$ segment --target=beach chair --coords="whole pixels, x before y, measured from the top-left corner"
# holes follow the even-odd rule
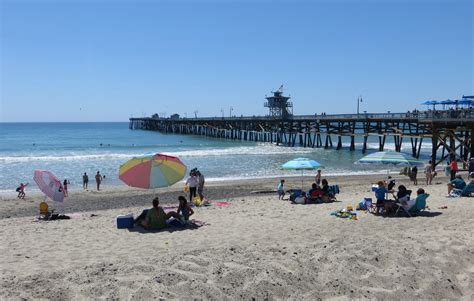
[[[49,212],[49,207],[47,203],[45,202],[41,202],[39,205],[40,216],[41,215],[47,215]]]
[[[39,205],[39,213],[40,211],[39,219],[44,220],[49,220],[51,216],[53,209],[50,213],[49,208],[49,207],[47,203],[45,202],[41,202]]]
[[[453,189],[452,193],[455,195],[459,196],[470,197],[473,192],[474,194],[474,183],[470,183],[467,185],[462,189]]]
[[[408,210],[404,208],[404,207],[400,205],[395,213],[396,216],[400,211],[404,212],[407,216],[411,217],[418,214],[422,211],[426,209],[426,200],[429,196],[429,194],[421,194],[416,197],[415,204],[410,208]]]
[[[337,185],[330,185],[329,188],[329,196],[335,200],[337,199],[336,196],[336,194],[339,194],[340,192],[339,186]]]
[[[300,189],[292,189],[288,192],[290,192],[290,198],[289,196],[290,201],[293,201],[302,194],[302,190]]]
[[[373,203],[372,198],[364,198],[365,206],[367,212],[371,213],[375,213],[376,209],[376,205]]]

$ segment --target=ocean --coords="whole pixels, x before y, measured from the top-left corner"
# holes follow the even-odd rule
[[[385,173],[387,167],[353,165],[355,161],[362,157],[361,142],[356,140],[356,151],[348,151],[349,139],[343,140],[343,150],[276,146],[268,143],[238,142],[194,136],[161,134],[157,132],[128,129],[128,121],[115,123],[0,123],[0,162],[2,169],[0,173],[0,193],[12,192],[22,182],[30,182],[29,191],[36,189],[33,179],[33,170],[38,169],[50,170],[61,180],[68,179],[72,190],[82,188],[82,175],[85,171],[92,177],[97,171],[106,176],[104,185],[126,185],[118,179],[118,167],[133,156],[156,153],[164,153],[180,157],[189,169],[196,167],[205,175],[207,181],[240,179],[245,178],[275,178],[302,175],[300,172],[284,171],[279,168],[282,164],[296,157],[306,157],[316,160],[325,166],[323,175],[344,175]],[[369,137],[368,152],[378,151],[377,137]],[[422,149],[422,158],[428,159],[431,145],[427,142]],[[386,150],[394,149],[394,145],[387,137]],[[409,144],[404,144],[404,150],[410,154]],[[315,172],[307,171],[304,175],[313,175]]]

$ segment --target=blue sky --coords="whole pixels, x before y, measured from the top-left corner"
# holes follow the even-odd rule
[[[362,95],[364,100],[360,109],[372,112],[401,112],[423,107],[418,104],[423,100],[457,98],[464,94],[474,94],[473,29],[473,1],[169,1],[19,1],[0,0],[1,26],[1,52],[0,121],[127,121],[130,116],[150,115],[154,112],[192,116],[197,109],[199,116],[220,116],[222,108],[228,116],[231,106],[235,115],[263,115],[268,113],[263,106],[265,94],[284,83],[286,93],[291,93],[295,114],[332,113],[355,113],[357,96]]]

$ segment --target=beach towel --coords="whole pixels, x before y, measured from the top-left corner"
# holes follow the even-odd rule
[[[215,204],[217,206],[228,206],[232,204],[231,202],[221,201],[219,202],[214,202],[211,204]]]

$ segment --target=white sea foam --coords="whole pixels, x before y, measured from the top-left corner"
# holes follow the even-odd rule
[[[314,149],[308,148],[293,148],[281,147],[270,145],[259,145],[258,147],[252,146],[222,148],[210,149],[200,149],[179,151],[173,152],[167,151],[163,151],[160,153],[181,157],[202,157],[217,156],[240,155],[261,155],[284,154],[290,153],[297,154],[309,153],[315,150]],[[0,157],[0,162],[5,163],[37,161],[72,161],[95,160],[126,159],[145,155],[149,155],[152,153],[147,152],[145,153],[112,153],[90,154],[68,154],[36,156],[6,156]]]
[[[240,155],[268,155],[289,154],[287,153],[296,154],[301,154],[310,153],[315,150],[311,148],[293,148],[270,145],[260,145],[256,147],[255,146],[247,147],[235,147],[216,149],[210,149],[198,150],[200,149],[174,152],[163,152],[166,154],[181,157],[200,157],[217,156]]]

